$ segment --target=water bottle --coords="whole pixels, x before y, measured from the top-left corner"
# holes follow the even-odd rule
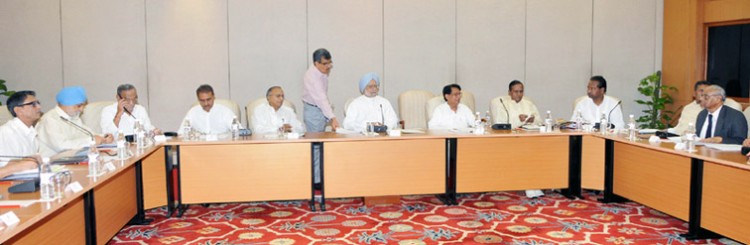
[[[607,134],[609,126],[609,124],[605,113],[602,113],[601,115],[600,124],[600,128],[599,128],[601,133],[603,134]]]
[[[189,119],[185,119],[183,123],[182,134],[182,135],[183,140],[191,140],[192,136],[192,129],[191,124]]]
[[[544,122],[545,130],[547,132],[552,132],[554,123],[554,121],[552,118],[551,111],[547,110],[546,115]]]
[[[636,141],[637,139],[637,134],[636,121],[634,117],[634,115],[630,114],[629,116],[629,120],[628,127],[629,135],[628,139],[631,141]]]
[[[576,130],[578,131],[582,131],[583,127],[583,119],[581,109],[577,110],[575,120],[576,126]]]
[[[145,134],[145,130],[140,120],[141,119],[136,119],[135,122],[134,126],[134,130],[136,145],[136,149],[140,151],[141,150],[142,150],[146,147]]]
[[[51,167],[49,157],[44,157],[40,169],[40,192],[42,201],[50,201],[55,199],[55,188],[53,178],[54,174]]]
[[[122,130],[119,130],[118,133],[117,142],[116,140],[117,152],[118,158],[122,160],[122,159],[126,159],[128,154],[126,145],[127,143],[125,137],[125,136]]]
[[[239,121],[236,116],[233,119],[231,126],[232,139],[236,140],[240,138],[240,129],[241,127]]]
[[[687,151],[692,152],[696,151],[695,148],[695,142],[697,139],[696,131],[695,127],[693,123],[689,123],[687,128],[684,133],[686,140],[686,147]]]
[[[88,166],[89,176],[98,176],[99,174],[98,169],[99,171],[99,154],[98,150],[96,146],[96,142],[92,140],[89,147],[88,152]]]

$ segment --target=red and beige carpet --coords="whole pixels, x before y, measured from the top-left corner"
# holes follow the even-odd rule
[[[558,194],[548,192],[546,196],[534,199],[526,198],[521,191],[460,195],[460,205],[444,206],[433,196],[403,196],[400,204],[388,205],[365,206],[360,199],[328,199],[326,212],[311,212],[305,201],[213,204],[207,207],[192,204],[182,218],[164,218],[165,209],[150,209],[146,215],[156,220],[147,226],[126,226],[109,244],[193,244],[216,245],[245,244],[509,244],[513,245],[576,244],[737,244],[729,239],[688,241],[678,235],[686,232],[687,223],[636,203],[603,204],[596,201],[597,196],[587,193],[583,200],[569,200]]]

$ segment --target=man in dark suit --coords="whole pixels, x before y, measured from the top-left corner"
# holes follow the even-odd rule
[[[723,105],[726,98],[724,89],[716,85],[712,85],[705,89],[702,96],[701,105],[705,109],[700,112],[697,118],[696,123],[697,134],[701,137],[703,142],[710,143],[741,144],[748,134],[748,129],[746,120],[743,113],[729,107]]]

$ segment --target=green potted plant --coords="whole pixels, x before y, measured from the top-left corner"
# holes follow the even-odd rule
[[[666,106],[673,103],[673,99],[669,93],[671,91],[677,91],[676,87],[664,85],[661,82],[661,72],[657,71],[641,80],[637,89],[641,94],[647,97],[646,101],[639,99],[634,102],[648,107],[643,112],[647,114],[641,116],[636,120],[639,124],[639,128],[664,129],[668,127],[674,113],[673,111],[666,110]]]
[[[4,95],[6,98],[10,96],[16,92],[14,91],[9,91],[7,90],[7,86],[5,85],[6,81],[1,79],[0,80],[0,95]],[[6,101],[4,99],[0,99],[0,105],[2,105],[2,101]]]

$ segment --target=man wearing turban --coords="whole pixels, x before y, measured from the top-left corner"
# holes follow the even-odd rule
[[[57,106],[53,109],[44,114],[37,125],[41,151],[43,156],[51,156],[64,151],[89,146],[93,138],[95,145],[111,143],[113,139],[112,135],[108,134],[103,136],[93,134],[92,130],[83,124],[80,115],[82,113],[87,101],[86,92],[81,86],[64,87],[56,96]]]
[[[346,110],[345,118],[343,122],[344,129],[360,132],[365,131],[368,122],[373,122],[379,124],[385,125],[390,129],[396,129],[398,122],[398,118],[390,102],[386,99],[378,95],[380,84],[380,80],[377,73],[372,72],[364,75],[359,82],[359,90],[362,95],[357,97],[351,102]]]

